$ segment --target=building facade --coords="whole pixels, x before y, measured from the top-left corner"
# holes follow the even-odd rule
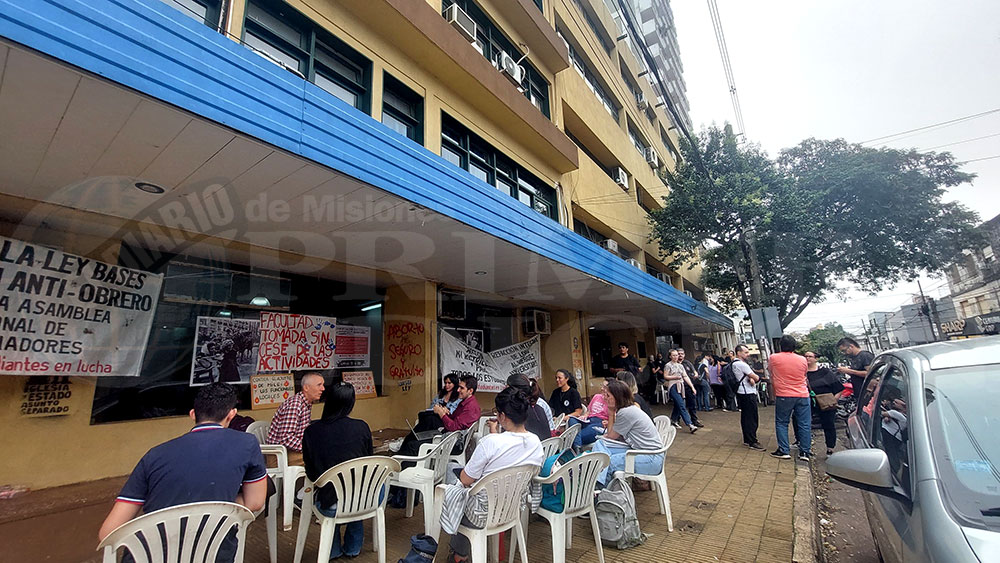
[[[994,253],[994,249],[1000,248],[1000,215],[985,222],[978,227],[985,237],[985,244],[981,247],[964,250],[961,257],[950,268],[945,271],[956,310],[960,317],[968,318],[1000,311],[1000,266]]]
[[[184,432],[195,387],[229,369],[244,384],[254,370],[254,330],[272,330],[256,323],[285,314],[333,320],[354,330],[357,357],[324,371],[331,378],[359,368],[371,373],[377,397],[360,401],[355,412],[374,428],[401,427],[434,396],[447,359],[440,356],[445,334],[487,353],[539,337],[539,354],[523,367],[537,371],[547,392],[556,368],[576,370],[584,395],[596,390],[619,340],[642,358],[663,341],[683,345],[732,338],[732,321],[704,303],[698,268],[670,270],[648,237],[647,215],[667,192],[660,169],[675,166],[677,131],[661,106],[639,103],[656,97],[631,50],[620,42],[613,17],[602,0],[137,0],[124,4],[107,0],[3,1],[0,31],[0,233],[12,248],[31,245],[63,253],[67,273],[73,264],[96,266],[110,285],[127,275],[161,279],[135,374],[61,376],[40,367],[29,377],[0,374],[6,446],[22,453],[8,465],[4,481],[39,488],[126,474],[148,447]],[[58,385],[59,416],[30,417],[31,385]],[[106,289],[101,305],[126,309],[139,302],[133,292]],[[104,330],[82,316],[54,329]],[[241,385],[241,409],[251,407],[250,385]],[[258,420],[270,418],[274,407],[247,412]],[[4,259],[13,268],[27,268],[24,257]],[[5,323],[2,337],[18,328]],[[297,382],[304,366],[291,368]]]
[[[659,94],[668,96],[676,106],[681,119],[689,130],[693,128],[690,117],[690,106],[686,90],[686,84],[683,77],[683,66],[677,36],[677,30],[669,0],[628,0],[641,24],[641,33],[664,83],[665,91]]]

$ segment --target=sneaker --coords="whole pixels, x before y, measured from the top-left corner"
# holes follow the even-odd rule
[[[828,456],[833,454],[834,452],[835,451],[831,448],[828,448],[826,451],[826,455]]]
[[[698,429],[699,427],[693,424],[689,426],[690,433],[694,434]]]
[[[811,458],[811,453],[805,452],[799,452],[799,454],[798,459],[802,461],[809,462]]]
[[[699,428],[705,427],[704,426],[704,425],[698,421],[694,421],[696,422],[693,422],[693,425]]]
[[[681,425],[680,423],[675,421],[676,422],[672,422],[672,426],[679,429],[680,427],[681,429]]]
[[[748,444],[749,448],[754,450],[763,451],[765,448],[758,442],[756,442],[752,444]]]
[[[780,450],[776,450],[772,452],[769,454],[773,457],[780,459],[791,459],[790,453],[782,452]]]
[[[395,453],[399,451],[404,441],[404,438],[399,438],[391,440],[387,443],[387,447],[391,452]]]

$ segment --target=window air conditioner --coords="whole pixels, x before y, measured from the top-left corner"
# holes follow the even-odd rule
[[[653,168],[659,168],[659,159],[658,155],[655,150],[651,147],[646,147],[645,152],[645,158],[648,164]]]
[[[649,105],[643,92],[639,92],[637,96],[637,106],[640,111],[645,111],[648,109]]]
[[[623,168],[619,167],[615,167],[612,171],[612,175],[615,182],[627,192],[629,188],[628,185],[628,176],[626,172]]]
[[[465,320],[466,316],[466,303],[464,293],[442,289],[439,291],[438,302],[438,317],[442,319],[459,320]]]
[[[611,239],[607,239],[599,243],[601,247],[613,253],[618,253],[618,244],[615,240]]]
[[[656,278],[663,282],[667,284],[671,284],[671,280],[669,274],[660,272],[662,273],[656,273]]]
[[[445,17],[448,23],[452,25],[457,30],[470,42],[474,42],[476,38],[477,26],[474,20],[456,4],[453,4],[445,10]]]
[[[513,57],[506,53],[501,53],[499,64],[499,68],[508,79],[516,86],[520,86],[524,76],[524,68],[516,63]]]
[[[528,309],[524,311],[524,333],[531,335],[546,335],[551,334],[551,316],[549,312],[536,309]]]
[[[639,260],[632,258],[630,258],[626,260],[628,264],[637,268],[642,269],[642,265]]]

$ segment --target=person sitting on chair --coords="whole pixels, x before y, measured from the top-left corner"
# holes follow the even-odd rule
[[[604,390],[605,400],[608,406],[609,414],[607,432],[595,442],[593,451],[607,453],[610,457],[610,465],[602,471],[598,478],[598,482],[607,485],[608,476],[625,469],[626,450],[656,450],[662,447],[661,439],[653,422],[634,402],[632,392],[622,381],[613,380],[608,383]],[[663,453],[654,455],[637,455],[635,462],[635,471],[640,474],[655,475],[663,469]]]
[[[308,372],[301,378],[301,391],[284,401],[279,407],[272,419],[267,435],[266,444],[284,445],[288,451],[288,465],[301,465],[302,438],[305,430],[311,422],[312,412],[312,405],[320,400],[325,389],[324,377],[319,372]]]
[[[478,384],[478,380],[473,376],[468,375],[460,377],[457,389],[460,402],[456,408],[450,412],[446,406],[439,404],[434,404],[431,411],[424,411],[420,413],[418,423],[404,439],[398,453],[402,455],[414,456],[419,453],[420,445],[431,442],[433,438],[421,440],[416,437],[415,433],[443,428],[444,432],[467,431],[480,420],[481,410],[475,395]],[[455,449],[464,447],[464,441],[459,440]]]
[[[447,408],[449,413],[453,413],[461,402],[458,391],[459,379],[457,375],[453,373],[449,373],[443,378],[443,382],[437,396],[432,401],[427,410],[433,410],[434,405],[441,405]]]

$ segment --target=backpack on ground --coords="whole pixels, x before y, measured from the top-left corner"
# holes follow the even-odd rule
[[[735,374],[733,367],[733,361],[724,366],[720,373],[720,378],[730,394],[735,394],[740,384],[740,383]]]
[[[398,563],[429,563],[433,561],[435,556],[438,544],[435,539],[430,536],[423,534],[411,536],[411,549],[407,555],[403,558],[399,559]]]
[[[602,542],[622,550],[643,544],[647,536],[641,532],[637,516],[635,500],[629,485],[625,480],[619,477],[614,477],[607,486],[598,493],[595,505],[595,510]]]

